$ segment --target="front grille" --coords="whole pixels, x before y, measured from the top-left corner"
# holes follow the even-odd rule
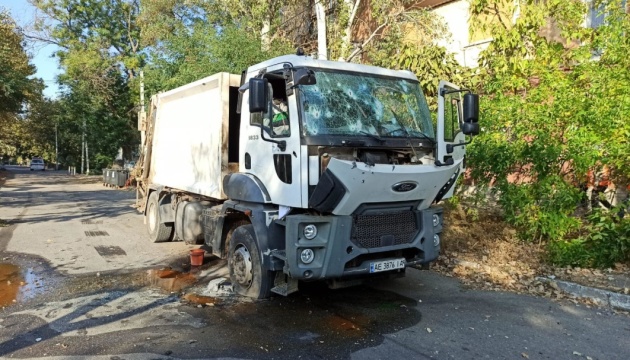
[[[353,220],[352,233],[351,238],[352,242],[365,248],[373,248],[411,243],[418,231],[418,227],[414,211],[405,211],[395,213],[375,215],[354,215]]]

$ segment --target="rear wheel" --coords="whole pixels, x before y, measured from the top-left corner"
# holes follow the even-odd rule
[[[234,291],[239,295],[246,296],[258,299],[268,298],[271,293],[271,288],[273,284],[273,272],[264,270],[262,264],[259,249],[256,240],[256,236],[252,225],[242,225],[237,228],[232,235],[229,245],[228,262],[229,272]]]
[[[152,192],[149,197],[147,205],[146,215],[145,216],[150,240],[155,243],[164,242],[171,240],[173,232],[173,225],[168,225],[161,222],[159,211],[158,192]]]

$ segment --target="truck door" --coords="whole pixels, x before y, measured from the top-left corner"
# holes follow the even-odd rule
[[[286,89],[286,82],[281,70],[273,71],[271,67],[263,76],[269,83],[268,108],[266,112],[250,114],[248,106],[249,90],[243,94],[242,106],[241,137],[242,145],[240,171],[252,174],[260,180],[269,194],[271,201],[275,204],[293,207],[301,207],[300,143],[298,113],[295,95],[287,96]],[[258,72],[250,73],[247,79],[256,76]]]
[[[438,111],[437,134],[437,140],[438,144],[436,157],[440,162],[445,163],[451,158],[455,164],[465,156],[465,146],[456,146],[449,152],[446,145],[450,144],[453,145],[465,142],[465,137],[461,130],[460,124],[463,123],[463,104],[460,88],[446,81],[440,81],[438,89]]]
[[[460,144],[465,142],[465,136],[461,129],[461,125],[463,122],[463,103],[460,88],[446,81],[440,81],[438,88],[438,99],[437,150],[436,159],[443,163],[448,164],[451,160],[454,164],[460,161],[459,169],[453,176],[451,180],[454,184],[464,171],[464,162],[462,160],[465,155],[465,146],[457,146],[450,149],[448,145],[453,145]],[[450,186],[447,192],[440,199],[450,198],[454,192],[455,186]]]

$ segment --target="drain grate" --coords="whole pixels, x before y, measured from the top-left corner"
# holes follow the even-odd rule
[[[94,246],[95,250],[103,257],[123,256],[127,255],[125,251],[121,248],[117,246]]]
[[[83,220],[80,222],[84,225],[96,225],[103,224],[103,221],[101,220]]]
[[[109,234],[105,231],[85,231],[85,235],[89,237],[105,236],[109,236]]]

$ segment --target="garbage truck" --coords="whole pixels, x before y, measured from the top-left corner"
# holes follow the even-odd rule
[[[146,115],[139,116],[143,135],[143,150],[136,179],[138,184],[137,208],[143,213],[150,240],[154,242],[177,241],[204,245],[213,255],[226,259],[231,282],[236,293],[255,298],[267,298],[273,294],[288,295],[297,291],[301,282],[324,281],[332,288],[355,285],[373,277],[403,277],[408,266],[426,266],[438,257],[444,220],[439,202],[452,196],[457,179],[464,171],[465,147],[479,131],[477,94],[444,81],[439,82],[437,114],[432,115],[417,78],[413,73],[353,63],[320,60],[300,55],[285,55],[253,65],[240,74],[219,73],[153,96]]]

